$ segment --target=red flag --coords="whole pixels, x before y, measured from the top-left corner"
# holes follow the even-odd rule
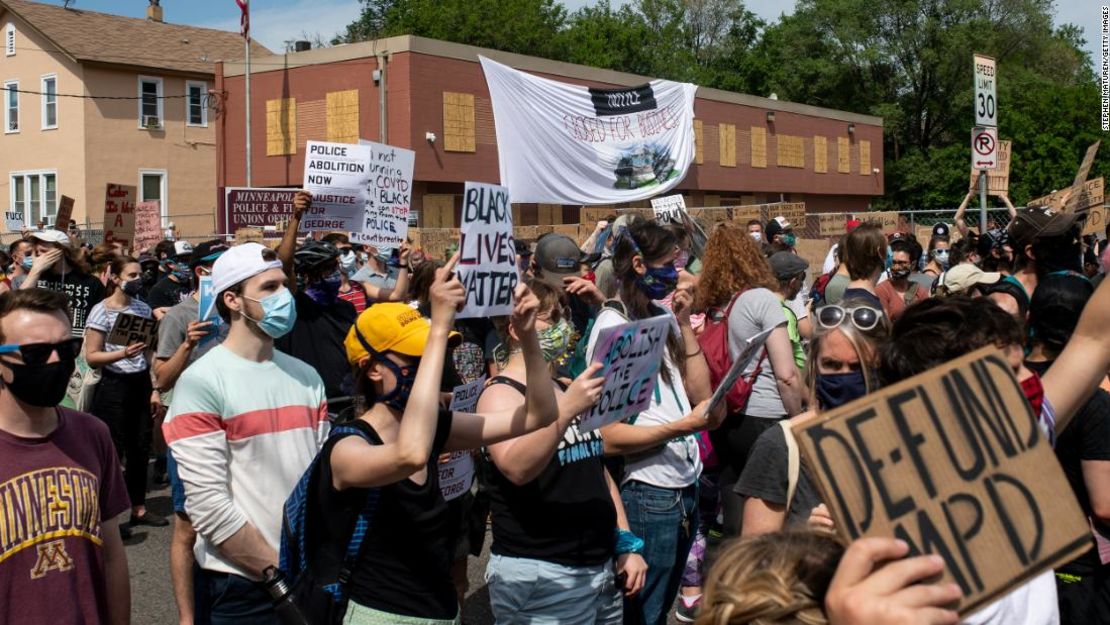
[[[250,39],[250,26],[248,0],[235,0],[236,3],[242,11],[241,20],[241,35],[246,39]]]

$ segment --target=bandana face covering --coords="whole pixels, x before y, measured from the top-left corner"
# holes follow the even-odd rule
[[[660,267],[647,267],[644,275],[637,277],[636,284],[647,297],[652,300],[662,300],[676,289],[678,281],[678,271],[673,264]]]
[[[560,321],[537,333],[539,344],[545,361],[549,363],[561,361],[568,351],[573,330],[570,323],[563,317]]]

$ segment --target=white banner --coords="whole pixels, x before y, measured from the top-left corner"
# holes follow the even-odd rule
[[[693,105],[697,85],[658,80],[640,86],[616,89],[597,89],[540,78],[479,56],[492,99],[502,185],[509,187],[514,202],[593,205],[638,201],[663,193],[677,185],[685,176],[694,156]]]

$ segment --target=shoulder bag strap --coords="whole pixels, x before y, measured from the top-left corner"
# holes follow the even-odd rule
[[[782,428],[787,449],[788,465],[788,487],[785,507],[788,514],[794,496],[799,478],[800,470],[800,464],[799,449],[795,438],[792,432],[789,419],[783,419],[779,421],[779,426]]]

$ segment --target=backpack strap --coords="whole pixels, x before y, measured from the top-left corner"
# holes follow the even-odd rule
[[[782,428],[787,449],[788,469],[788,486],[785,507],[787,514],[793,500],[799,479],[800,473],[800,460],[798,444],[792,432],[791,425],[788,419],[782,419],[777,424]]]
[[[324,589],[332,594],[336,602],[340,603],[346,600],[346,594],[345,587],[356,564],[377,507],[381,489],[375,488],[368,488],[366,500],[361,510],[357,514],[345,552],[342,565],[340,569],[336,583],[328,585]],[[381,444],[374,439],[365,428],[354,425],[342,425],[332,430],[329,439],[336,439],[353,435],[358,436],[371,445]]]

